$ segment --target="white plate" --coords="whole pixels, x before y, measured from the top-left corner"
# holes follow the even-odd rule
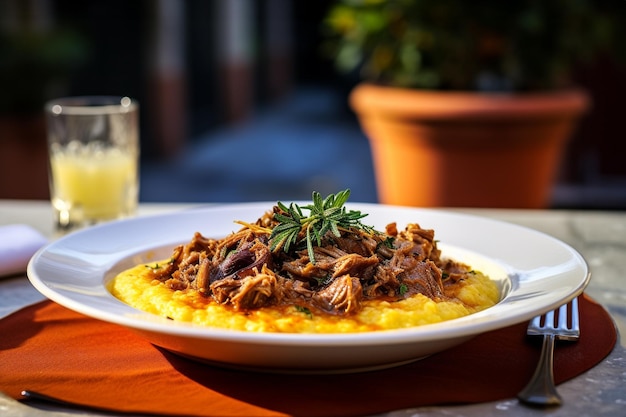
[[[169,257],[174,246],[189,241],[196,230],[210,237],[221,237],[240,228],[234,220],[254,221],[274,205],[265,202],[218,206],[113,222],[75,232],[47,245],[34,255],[28,266],[28,276],[33,285],[48,298],[79,313],[130,328],[156,345],[189,357],[222,365],[252,369],[291,372],[341,372],[380,368],[412,361],[457,345],[479,334],[518,323],[556,307],[582,293],[589,280],[588,268],[582,256],[566,244],[545,234],[524,227],[480,217],[444,211],[366,204],[348,204],[348,208],[370,214],[362,221],[382,231],[389,222],[397,222],[399,229],[412,222],[434,230],[443,255],[465,262],[491,276],[500,285],[502,299],[497,305],[478,313],[451,321],[406,329],[352,334],[278,334],[223,330],[175,322],[132,308],[112,296],[105,285],[121,271],[140,263]]]

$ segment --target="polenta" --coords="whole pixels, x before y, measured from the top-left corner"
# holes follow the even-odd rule
[[[152,271],[156,264],[147,264],[137,266],[118,275],[109,285],[109,289],[113,295],[131,306],[143,311],[178,321],[189,322],[198,325],[255,332],[322,333],[346,333],[396,329],[440,322],[457,318],[477,312],[492,306],[499,301],[499,289],[488,277],[480,273],[474,273],[453,288],[455,297],[441,301],[432,300],[421,293],[399,301],[365,300],[361,309],[351,316],[316,313],[299,308],[294,305],[283,305],[279,307],[265,307],[248,311],[238,311],[227,305],[219,304],[195,290],[172,290],[164,283],[154,279]]]

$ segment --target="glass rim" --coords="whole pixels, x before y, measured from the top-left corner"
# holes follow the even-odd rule
[[[76,96],[74,97],[64,97],[51,100],[46,103],[44,107],[47,113],[55,116],[64,115],[93,115],[106,114],[127,113],[138,109],[138,101],[127,96]]]

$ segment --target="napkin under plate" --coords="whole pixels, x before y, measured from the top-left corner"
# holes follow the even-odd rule
[[[0,226],[0,278],[25,272],[28,263],[33,254],[44,245],[48,242],[43,235],[33,228],[24,224],[12,224],[8,225]]]

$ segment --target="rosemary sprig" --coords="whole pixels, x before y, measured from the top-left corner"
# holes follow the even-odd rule
[[[281,249],[286,252],[292,247],[305,241],[310,262],[315,263],[313,248],[315,244],[320,246],[324,236],[329,232],[338,237],[340,236],[340,228],[346,229],[355,228],[370,233],[374,232],[373,227],[362,224],[360,220],[368,215],[351,209],[349,212],[344,206],[350,195],[350,190],[348,189],[335,194],[330,194],[323,200],[319,192],[312,192],[312,204],[301,207],[293,202],[288,206],[280,202],[276,203],[282,212],[275,213],[273,218],[280,223],[272,230],[270,237],[270,249],[273,251]],[[308,216],[304,215],[303,210],[309,210]]]

